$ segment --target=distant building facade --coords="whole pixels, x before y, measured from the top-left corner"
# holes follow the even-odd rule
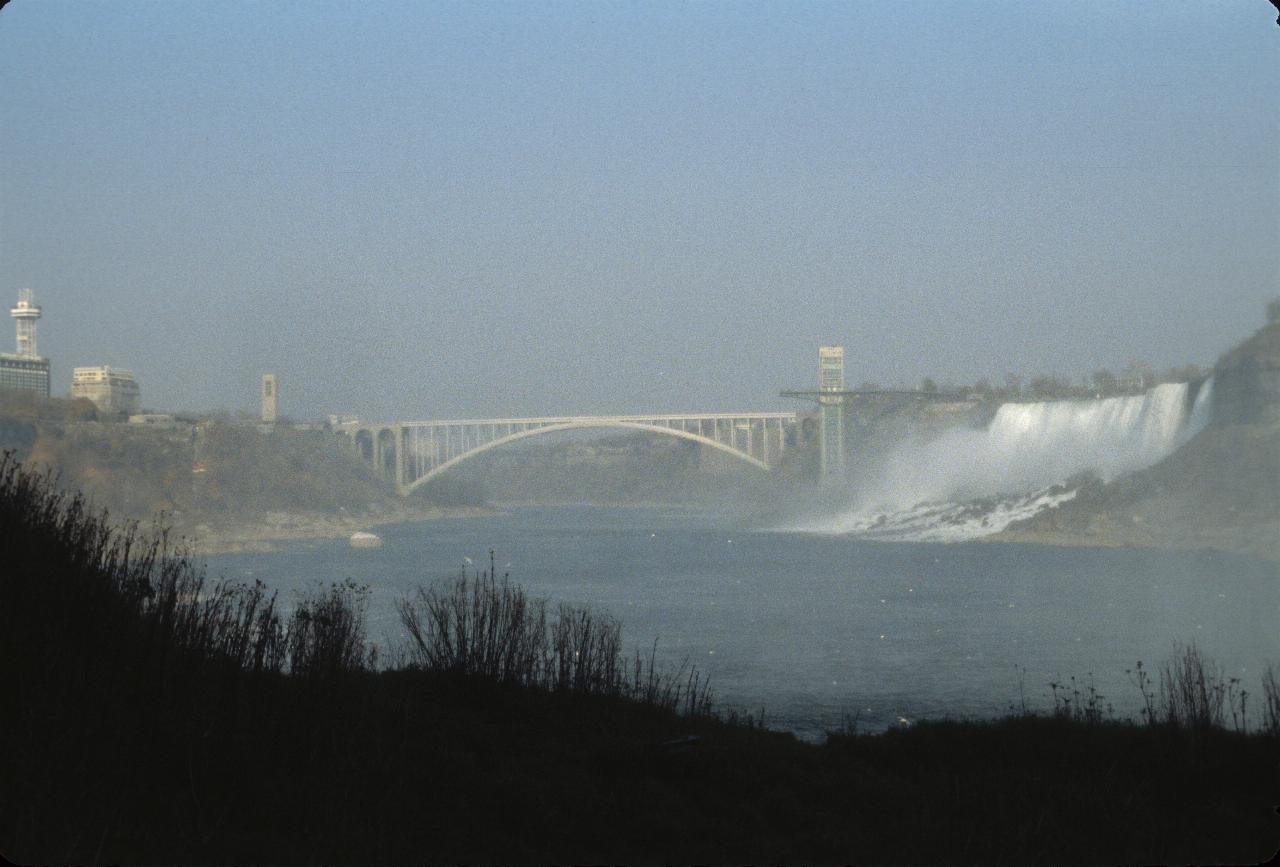
[[[263,423],[271,424],[276,422],[277,418],[278,399],[277,380],[275,374],[263,374],[261,385],[261,419]]]
[[[50,396],[50,364],[48,359],[40,358],[27,358],[15,354],[1,353],[0,358],[0,389],[12,389],[35,392],[46,398]]]
[[[41,317],[41,308],[35,304],[31,289],[21,289],[19,293],[18,302],[9,312],[16,322],[16,353],[0,353],[0,389],[15,389],[37,393],[46,398],[50,396],[50,364],[48,359],[39,356],[38,351],[36,322]]]
[[[173,414],[148,413],[147,414],[133,414],[129,416],[128,423],[133,425],[162,428],[174,428],[181,425]]]
[[[110,414],[137,415],[141,409],[140,388],[131,371],[105,366],[94,367],[79,367],[74,369],[70,394],[72,398],[85,398],[93,402],[100,412]]]

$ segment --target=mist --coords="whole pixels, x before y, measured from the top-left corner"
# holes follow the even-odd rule
[[[1001,404],[985,429],[952,428],[939,432],[916,432],[914,441],[898,444],[884,454],[858,453],[863,465],[853,473],[844,505],[835,505],[828,496],[820,514],[809,514],[783,525],[812,532],[869,532],[880,538],[955,540],[998,532],[1014,521],[1024,519],[1073,497],[1072,479],[1083,474],[1105,482],[1155,464],[1201,431],[1210,420],[1213,384],[1210,378],[1193,391],[1185,384],[1162,384],[1140,395],[1092,400]],[[995,501],[966,507],[967,502],[985,499]]]
[[[1253,863],[1275,853],[1274,753],[1280,734],[1280,35],[1269,3],[586,3],[106,3],[0,0],[0,295],[12,323],[0,338],[0,694],[19,698],[0,718],[0,850],[25,863],[577,862],[615,851],[624,860],[882,862]]]

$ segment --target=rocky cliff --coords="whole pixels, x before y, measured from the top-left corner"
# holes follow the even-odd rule
[[[1152,545],[1183,548],[1216,548],[1280,560],[1280,321],[1274,321],[1221,357],[1213,372],[1213,412],[1209,426],[1160,463],[1104,485],[1100,483],[1084,486],[1074,500],[1011,526],[992,540],[1095,545]]]

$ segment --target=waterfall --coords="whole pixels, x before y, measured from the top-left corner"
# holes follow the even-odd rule
[[[991,493],[1026,490],[1063,481],[1073,474],[1090,469],[1105,481],[1152,464],[1173,451],[1179,443],[1187,418],[1187,384],[1165,384],[1138,396],[1110,398],[1092,401],[1001,405],[988,429],[984,460],[995,474],[989,481]]]
[[[859,532],[887,538],[965,538],[997,531],[1009,523],[1070,498],[1074,493],[1059,486],[1086,470],[1107,481],[1158,462],[1205,426],[1211,411],[1212,379],[1203,382],[1190,408],[1188,384],[1162,384],[1140,395],[1092,400],[1002,404],[986,429],[952,429],[933,439],[901,445],[854,482],[849,505],[838,513],[807,521],[795,529],[823,532]]]
[[[1213,397],[1213,378],[1209,377],[1201,385],[1196,395],[1186,427],[1182,433],[1182,440],[1188,439],[1208,425],[1211,418]]]

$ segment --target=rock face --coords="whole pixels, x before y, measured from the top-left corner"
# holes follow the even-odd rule
[[[1217,548],[1280,560],[1280,320],[1275,320],[1220,358],[1213,372],[1212,417],[1207,427],[1163,461],[1110,483],[1083,487],[1073,501],[1011,526],[994,540],[1093,545],[1130,544],[1166,547]]]
[[[1280,561],[1280,427],[1259,425],[1222,425],[1207,428],[1162,462],[1104,485],[1099,482],[1082,486],[1074,500],[1013,525],[993,540],[1090,545],[1146,545],[1170,548],[1218,548]]]
[[[1221,357],[1214,369],[1213,424],[1217,426],[1240,424],[1271,424],[1280,422],[1280,319],[1270,323],[1244,342]]]

